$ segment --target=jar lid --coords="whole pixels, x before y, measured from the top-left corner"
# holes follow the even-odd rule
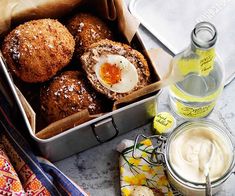
[[[154,118],[153,122],[153,126],[155,133],[156,134],[160,134],[167,135],[172,132],[172,131],[176,126],[176,121],[172,114],[171,114],[167,112],[161,112],[157,114]]]

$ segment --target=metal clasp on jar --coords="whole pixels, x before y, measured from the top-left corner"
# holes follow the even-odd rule
[[[165,151],[167,138],[165,136],[159,135],[146,136],[142,134],[138,134],[135,139],[134,146],[132,154],[133,158],[138,159],[142,159],[144,160],[151,165],[163,165],[165,169],[165,163],[166,165],[165,158]],[[157,145],[153,146],[153,150],[151,155],[149,159],[144,158],[146,157],[140,156],[136,156],[137,152],[136,154],[137,145],[141,139],[149,139],[152,141],[156,140],[155,144]]]

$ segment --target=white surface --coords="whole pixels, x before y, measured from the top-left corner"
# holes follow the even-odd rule
[[[235,16],[234,12],[235,8],[235,0],[208,0],[204,1],[192,0],[166,0],[168,1],[156,0],[152,1],[146,0],[131,0],[130,7],[132,14],[138,18],[143,25],[165,45],[175,54],[185,49],[189,45],[190,41],[191,32],[197,22],[208,21],[214,24],[218,32],[218,40],[216,46],[217,51],[225,66],[226,78],[226,83],[229,83],[235,75]]]

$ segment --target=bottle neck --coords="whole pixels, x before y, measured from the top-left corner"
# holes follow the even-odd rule
[[[217,32],[215,28],[211,23],[207,22],[200,22],[202,23],[198,23],[193,30],[191,36],[192,41],[191,45],[191,49],[194,51],[205,51],[209,50],[214,49],[216,43],[217,37]]]
[[[192,42],[189,48],[192,52],[198,54],[198,53],[203,54],[205,54],[209,52],[215,52],[215,45],[213,45],[213,46],[209,48],[205,48],[199,47]]]

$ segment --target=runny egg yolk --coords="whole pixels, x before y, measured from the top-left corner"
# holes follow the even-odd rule
[[[108,84],[111,85],[115,84],[119,82],[120,82],[121,78],[121,71],[120,66],[119,68],[116,64],[104,63],[103,63],[100,68],[100,75],[103,81]]]

